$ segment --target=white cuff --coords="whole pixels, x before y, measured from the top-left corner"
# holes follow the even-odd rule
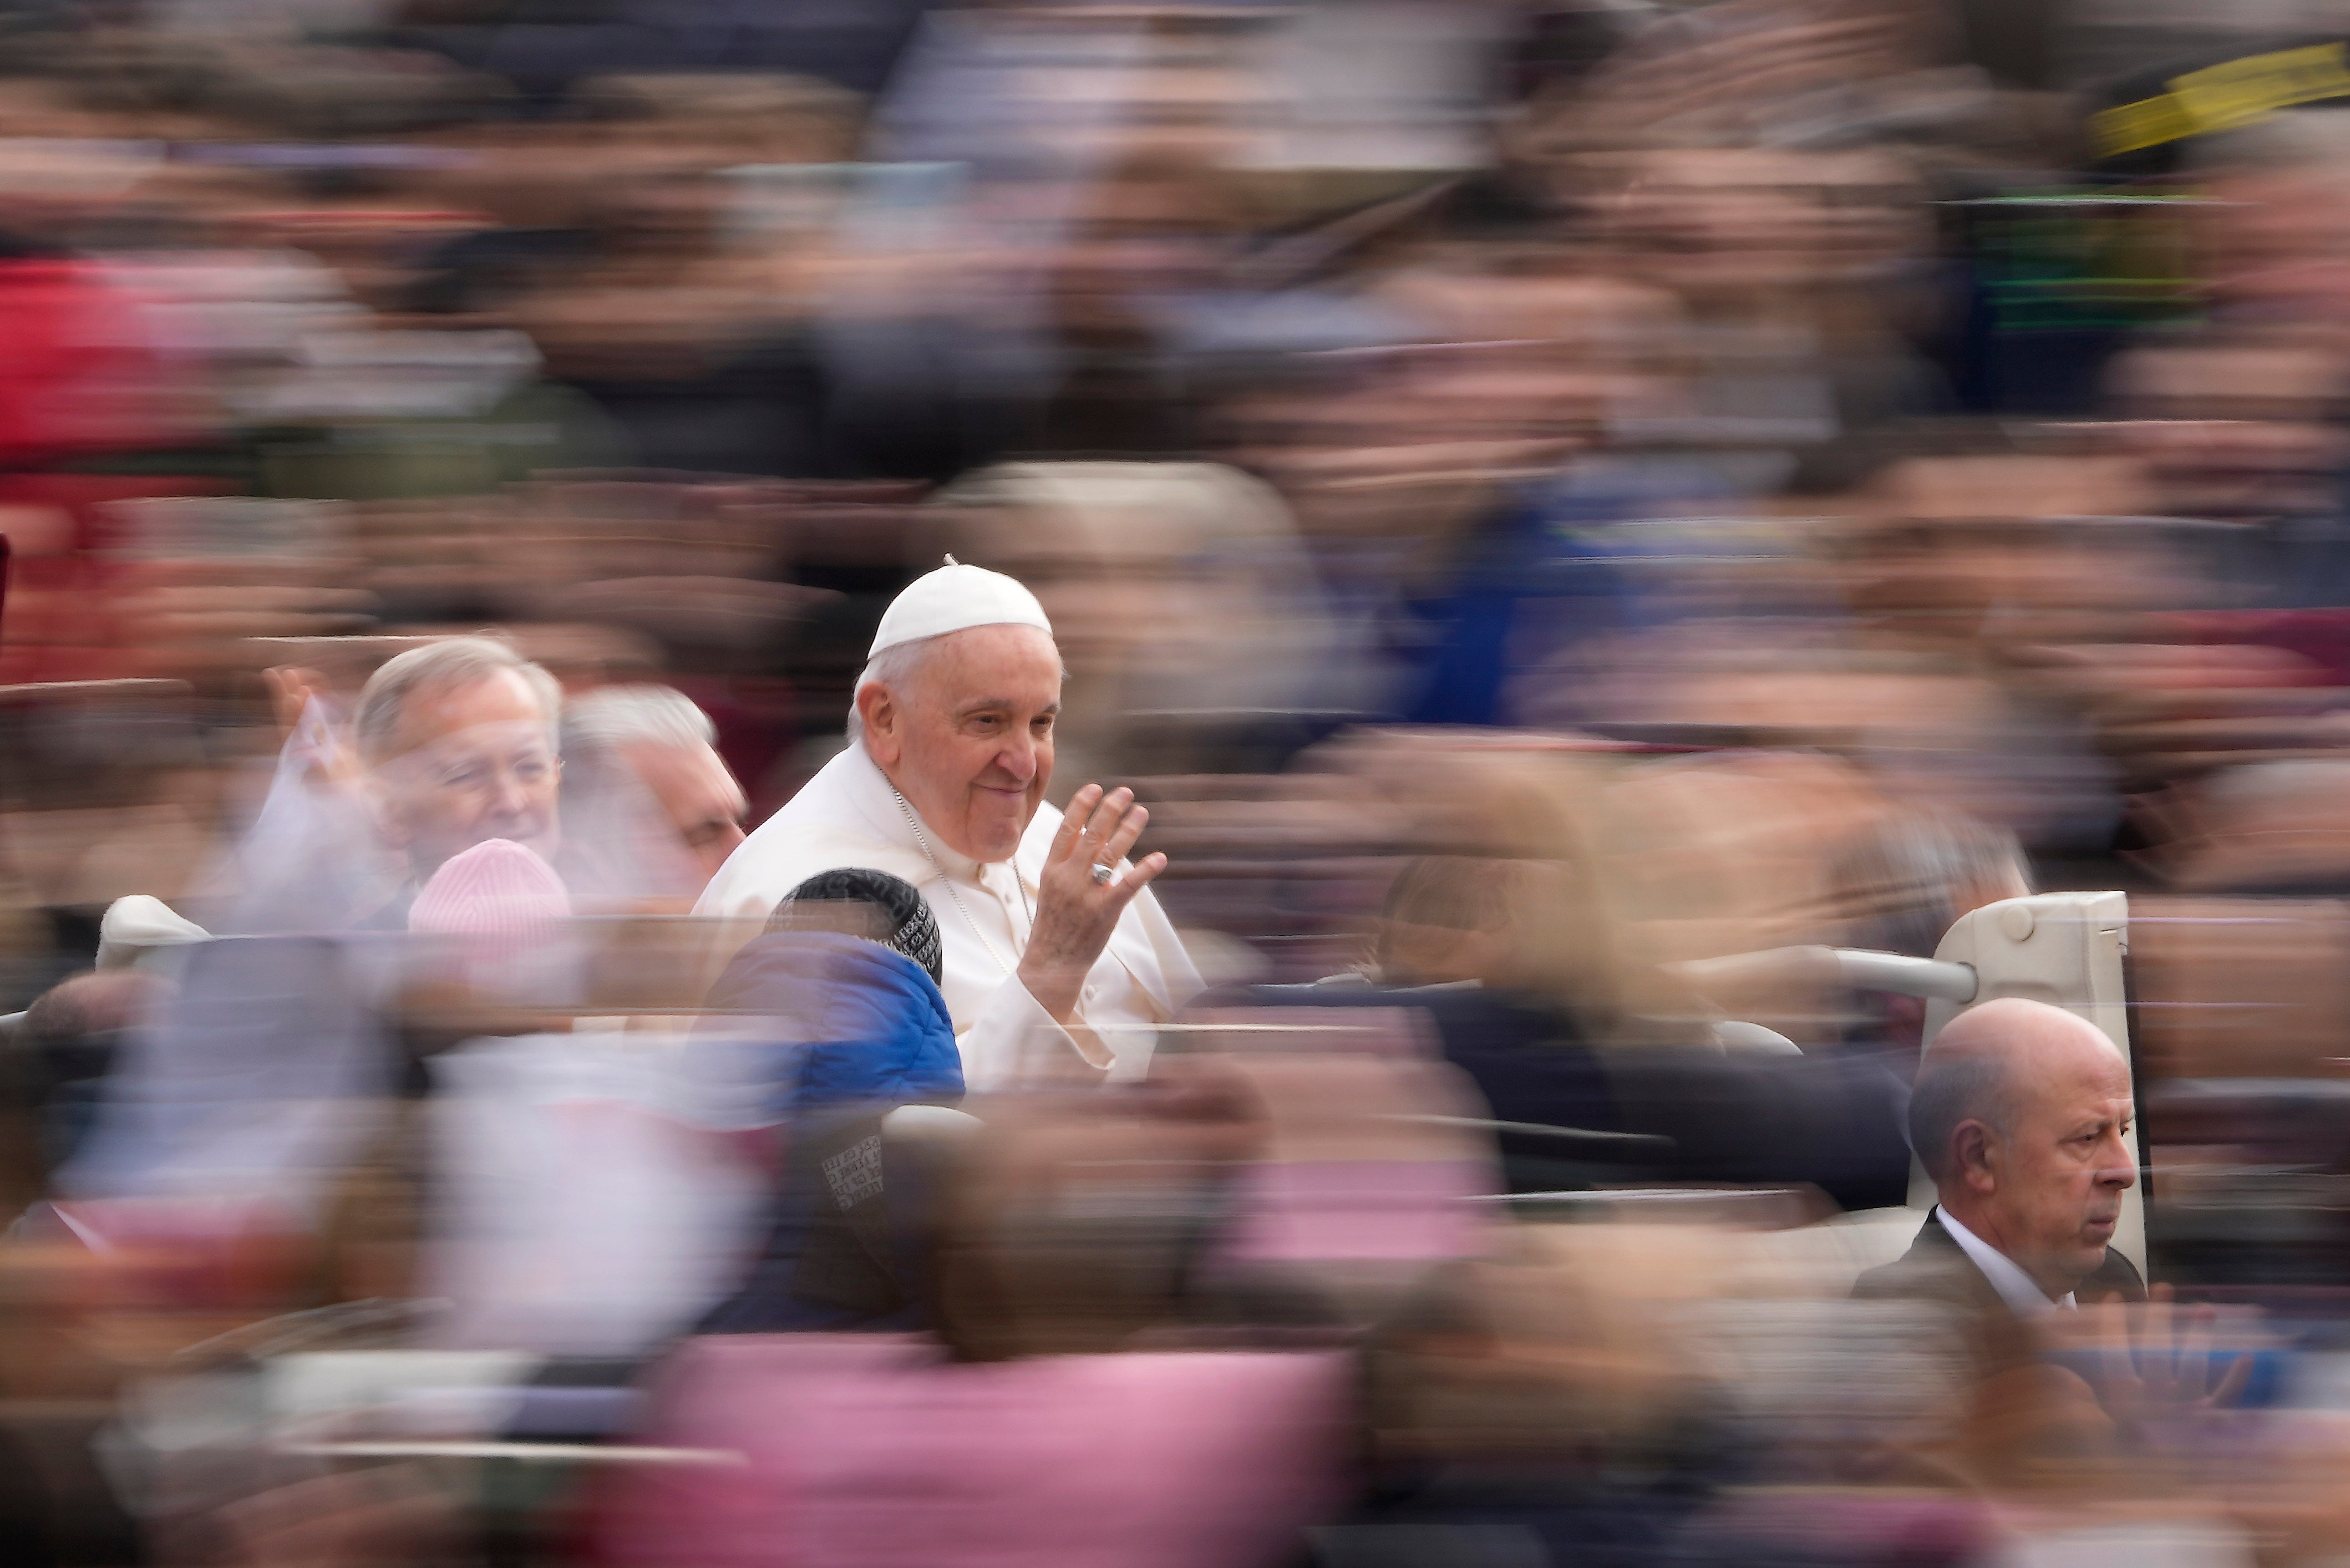
[[[1056,1084],[1101,1082],[1110,1064],[1092,1062],[1073,1035],[1045,1011],[1016,976],[1008,977],[995,991],[971,1027],[957,1036],[967,1091],[973,1093],[999,1092]]]

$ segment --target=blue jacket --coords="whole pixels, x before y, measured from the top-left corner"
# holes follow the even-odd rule
[[[939,988],[920,967],[899,953],[858,938],[828,932],[796,931],[764,934],[741,948],[706,999],[708,1007],[786,1018],[775,1110],[793,1116],[827,1106],[957,1102],[965,1089],[951,1020]]]
[[[957,1102],[965,1086],[950,1016],[939,989],[919,964],[895,951],[853,937],[826,932],[779,932],[758,937],[741,950],[709,994],[709,1007],[774,1018],[775,1049],[758,1064],[773,1112],[787,1126],[785,1170],[770,1207],[767,1238],[740,1290],[710,1311],[699,1332],[725,1333],[918,1329],[927,1324],[927,1219],[932,1205],[932,1174],[921,1161],[888,1151],[879,1119],[896,1104]]]

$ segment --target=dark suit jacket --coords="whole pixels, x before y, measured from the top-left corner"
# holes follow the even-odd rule
[[[2022,1324],[1991,1282],[1940,1221],[1939,1209],[1929,1213],[1911,1248],[1897,1262],[1866,1272],[1857,1279],[1852,1293],[1856,1300],[1918,1300],[1939,1303],[1958,1310],[1981,1376],[1990,1376],[2031,1360],[2035,1353]],[[2144,1302],[2147,1293],[2142,1276],[2127,1258],[2108,1247],[2104,1262],[2075,1289],[2076,1299],[2085,1303],[2116,1298],[2131,1302]]]

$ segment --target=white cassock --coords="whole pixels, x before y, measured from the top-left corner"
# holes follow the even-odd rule
[[[1167,1022],[1203,984],[1168,918],[1147,888],[1129,902],[1080,992],[1077,1019],[1110,1057],[1107,1067],[1097,1064],[1013,974],[1025,948],[1039,877],[1063,814],[1041,803],[1012,862],[982,865],[954,852],[925,827],[931,857],[918,838],[889,780],[854,741],[733,852],[695,907],[698,915],[762,919],[793,888],[823,870],[860,867],[889,872],[917,887],[930,905],[941,936],[943,992],[957,1035],[967,1086],[977,1093],[1088,1079],[1139,1077],[1147,1068],[1157,1025]],[[1014,879],[1014,865],[1026,888],[1026,904]]]

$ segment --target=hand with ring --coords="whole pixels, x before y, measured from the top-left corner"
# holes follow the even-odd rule
[[[1039,881],[1039,896],[1029,941],[1019,968],[1019,978],[1039,1003],[1064,1024],[1073,1020],[1087,974],[1100,957],[1128,904],[1167,867],[1164,855],[1151,853],[1119,874],[1119,867],[1145,827],[1149,815],[1125,787],[1105,793],[1098,784],[1087,784],[1076,794],[1052,842]]]

